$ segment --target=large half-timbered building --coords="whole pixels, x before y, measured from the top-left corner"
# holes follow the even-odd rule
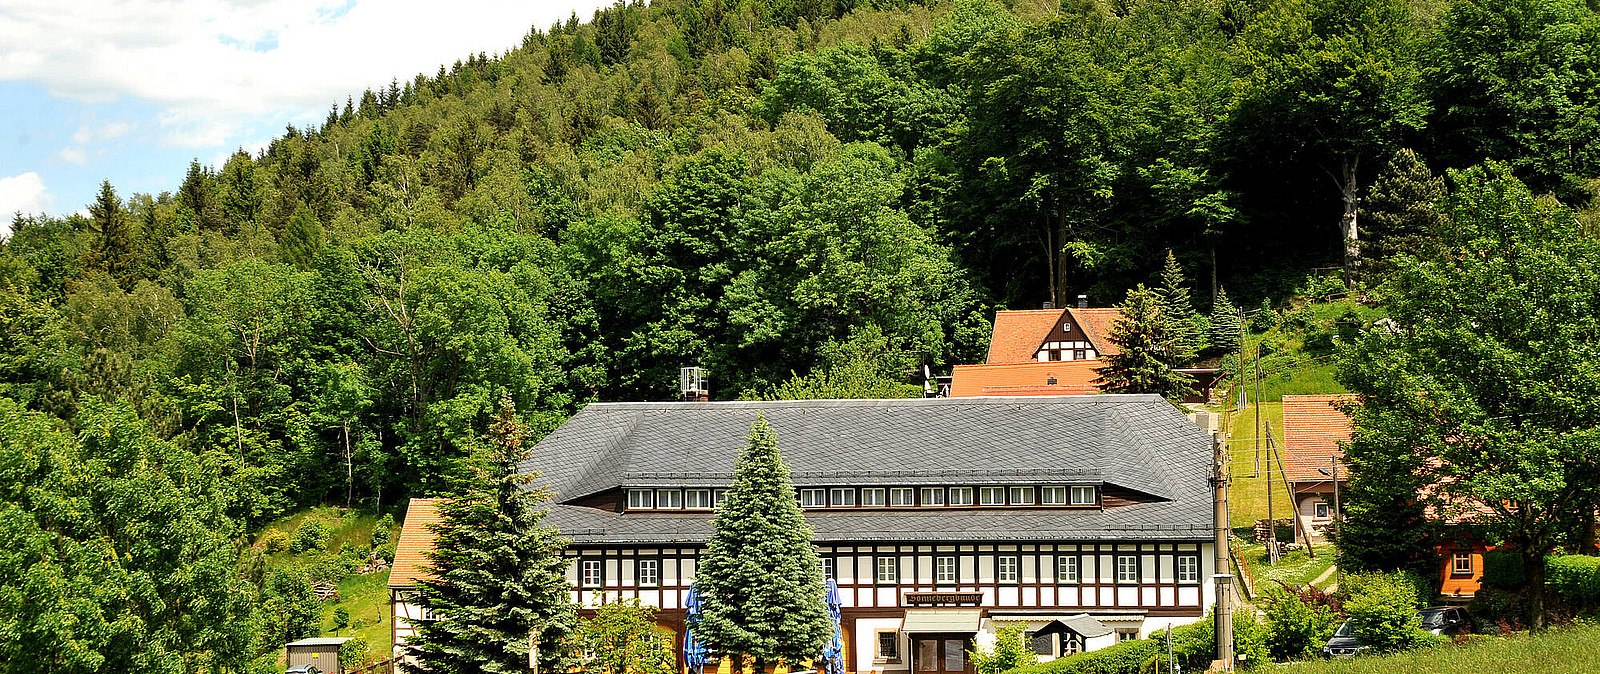
[[[775,430],[827,574],[841,589],[847,661],[854,672],[971,672],[965,651],[989,642],[1002,627],[1023,624],[1036,651],[1047,659],[1198,620],[1214,600],[1210,437],[1170,404],[1155,396],[1099,395],[1063,397],[591,404],[536,446],[526,467],[556,494],[548,520],[570,539],[568,578],[574,600],[587,607],[629,598],[660,608],[661,624],[682,635],[684,599],[751,422],[763,413]]]

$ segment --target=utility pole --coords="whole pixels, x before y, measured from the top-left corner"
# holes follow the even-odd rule
[[[1234,647],[1233,643],[1231,609],[1231,573],[1229,539],[1230,522],[1229,518],[1227,486],[1227,455],[1223,445],[1213,437],[1213,445],[1215,460],[1213,480],[1215,492],[1214,505],[1215,552],[1216,612],[1217,656],[1224,664],[1224,671],[1233,671]]]
[[[1338,467],[1338,457],[1330,457],[1332,471],[1330,476],[1333,482],[1335,500],[1334,507],[1334,516],[1333,525],[1336,542],[1342,532],[1342,504],[1340,498]],[[1342,572],[1336,555],[1334,566],[1336,574],[1336,583],[1342,585]]]
[[[1261,400],[1261,373],[1260,366],[1261,346],[1259,342],[1255,351],[1254,376],[1254,400],[1255,424],[1254,458],[1255,466],[1254,470],[1255,476],[1259,476],[1261,468],[1261,412],[1260,408]],[[1270,474],[1270,464],[1268,470]]]

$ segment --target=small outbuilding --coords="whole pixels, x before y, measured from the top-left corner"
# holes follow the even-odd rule
[[[290,668],[300,665],[314,665],[322,672],[330,674],[339,674],[343,671],[339,664],[339,648],[352,637],[321,637],[304,639],[287,644],[286,665]]]

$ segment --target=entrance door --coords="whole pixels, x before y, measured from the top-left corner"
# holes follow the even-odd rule
[[[973,674],[974,670],[966,654],[971,645],[969,637],[958,635],[917,635],[912,637],[913,653],[913,669],[916,674]]]

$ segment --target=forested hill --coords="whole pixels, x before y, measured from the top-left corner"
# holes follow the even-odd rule
[[[151,438],[189,452],[225,483],[229,516],[257,523],[308,502],[384,500],[443,490],[503,396],[543,431],[588,401],[670,397],[680,365],[707,365],[717,398],[765,390],[797,373],[860,362],[884,372],[981,360],[992,310],[1089,294],[1098,305],[1115,303],[1175,250],[1204,305],[1218,284],[1253,306],[1311,267],[1341,265],[1352,226],[1369,258],[1414,245],[1431,221],[1413,195],[1448,169],[1503,159],[1537,190],[1586,208],[1600,163],[1600,19],[1579,0],[1302,0],[1181,0],[984,3],[668,0],[622,6],[529,34],[521,47],[376,88],[334,108],[320,128],[288,129],[257,157],[241,151],[216,170],[196,164],[170,194],[122,196],[107,184],[88,218],[18,216],[0,259],[0,382],[13,424],[45,414],[78,431],[83,409],[102,421],[132,409]],[[1389,188],[1358,213],[1374,182]]]

